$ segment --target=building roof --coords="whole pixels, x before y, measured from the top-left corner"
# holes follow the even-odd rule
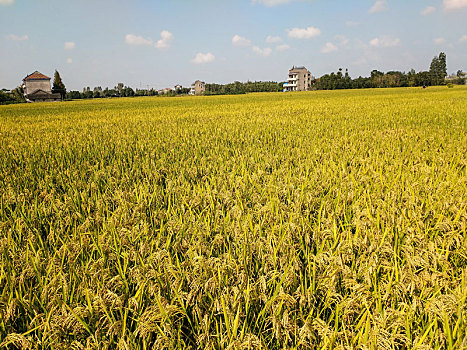
[[[35,72],[27,76],[23,79],[23,81],[32,80],[50,80],[51,78],[46,76],[41,73],[37,71],[35,71]]]
[[[60,98],[62,96],[58,93],[50,93],[41,89],[38,89],[33,92],[25,96],[28,96],[26,97],[45,96],[56,97]]]
[[[301,67],[297,67],[293,66],[293,67],[289,69],[289,72],[296,70],[305,70],[303,69],[307,70],[306,67],[302,66]]]
[[[29,96],[39,94],[52,94],[41,89],[37,89],[35,90],[31,93],[30,93],[26,96]]]

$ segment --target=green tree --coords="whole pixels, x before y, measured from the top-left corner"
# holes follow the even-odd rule
[[[118,83],[116,87],[113,88],[118,92],[118,96],[123,96],[123,94],[124,84],[122,83]]]
[[[24,90],[22,86],[18,86],[10,92],[8,90],[4,89],[0,90],[0,104],[1,104],[21,103],[26,102],[24,95]]]
[[[16,101],[21,102],[26,102],[24,95],[24,90],[23,86],[19,86],[17,87],[11,91],[11,95],[15,98]]]
[[[446,54],[442,52],[439,55],[438,59],[439,61],[439,70],[440,78],[442,78],[444,80],[447,76],[447,67]]]
[[[408,86],[412,87],[415,86],[416,86],[416,75],[417,75],[416,71],[412,68],[407,74]]]
[[[415,77],[415,86],[428,86],[432,85],[433,78],[432,77],[429,71],[422,71],[422,72],[418,72]]]
[[[53,93],[60,93],[62,100],[65,98],[66,94],[66,88],[62,80],[58,71],[56,70],[55,69],[53,85],[52,90]]]
[[[67,91],[66,98],[69,99],[81,99],[82,97],[81,93],[78,91],[69,91],[68,93]]]
[[[456,76],[457,74],[456,84],[463,85],[465,85],[467,79],[466,76],[467,74],[461,70],[458,70]]]
[[[430,69],[429,72],[431,76],[432,84],[433,85],[439,85],[443,83],[446,76],[447,76],[447,72],[446,55],[445,53],[441,52],[438,57],[436,55],[433,59],[430,65]]]
[[[16,102],[13,96],[10,93],[2,91],[0,91],[0,105],[5,104],[15,103]]]
[[[90,88],[91,87],[85,87],[87,88],[83,88],[82,97],[83,98],[88,99],[86,98],[91,98],[93,97],[93,93]]]

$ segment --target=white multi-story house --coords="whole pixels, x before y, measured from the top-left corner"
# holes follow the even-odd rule
[[[205,93],[206,87],[206,83],[199,80],[196,80],[191,86],[190,93],[188,94],[193,95],[201,95]]]
[[[308,91],[311,86],[311,73],[304,66],[298,67],[293,66],[289,71],[287,82],[283,86],[283,92],[296,91]]]

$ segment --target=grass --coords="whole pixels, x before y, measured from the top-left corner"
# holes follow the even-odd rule
[[[0,345],[8,349],[251,349],[467,349],[467,107],[466,87],[419,89],[389,89],[164,99],[141,98],[0,106]]]

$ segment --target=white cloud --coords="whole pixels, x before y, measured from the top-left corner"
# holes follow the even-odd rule
[[[252,0],[253,3],[258,3],[268,7],[273,7],[279,5],[286,4],[297,0]]]
[[[357,26],[361,24],[359,22],[351,21],[347,21],[346,24],[346,26],[351,27],[355,27]]]
[[[67,63],[70,64],[73,62],[72,58],[67,58]]]
[[[463,35],[459,40],[461,42],[467,42],[467,35]]]
[[[254,52],[258,55],[265,57],[269,56],[272,52],[272,50],[271,48],[267,48],[261,49],[260,47],[254,46],[253,49]]]
[[[455,10],[465,8],[467,8],[467,0],[443,0],[444,9],[449,11],[450,10]]]
[[[128,45],[143,46],[153,46],[158,49],[164,49],[169,47],[171,42],[173,38],[173,34],[166,30],[164,30],[160,33],[161,39],[155,42],[150,38],[146,38],[132,34],[127,34],[125,37],[125,41]]]
[[[339,45],[344,47],[348,46],[350,42],[349,39],[342,35],[337,35],[336,34],[335,39],[339,41]]]
[[[317,28],[310,26],[311,27],[303,28],[295,28],[288,30],[290,29],[287,30],[289,37],[293,38],[302,39],[307,39],[321,35],[321,29]]]
[[[211,53],[207,53],[205,54],[201,53],[197,53],[194,59],[191,60],[192,63],[199,64],[203,64],[212,62],[215,60],[215,56]]]
[[[173,34],[170,32],[166,30],[164,30],[159,34],[161,35],[161,39],[157,41],[154,45],[157,49],[164,49],[169,47],[171,42],[173,38]]]
[[[421,11],[421,15],[425,15],[424,16],[434,13],[436,11],[436,7],[432,6],[429,6],[427,7]]]
[[[10,5],[14,4],[15,0],[0,0],[0,5]]]
[[[236,34],[232,39],[232,44],[236,46],[241,46],[246,47],[251,45],[251,41],[248,39],[244,37],[242,37]]]
[[[29,39],[28,35],[24,35],[20,36],[13,34],[10,34],[5,36],[5,37],[7,40],[18,41],[24,41]]]
[[[444,38],[440,37],[438,38],[436,38],[433,40],[434,44],[439,45],[441,45],[445,43],[447,41]]]
[[[76,44],[73,42],[65,42],[64,45],[64,49],[67,50],[71,50],[75,48]]]
[[[154,44],[153,40],[151,39],[146,39],[141,36],[137,36],[132,34],[127,34],[125,37],[125,42],[130,45],[145,46],[150,46]]]
[[[387,36],[382,36],[373,39],[370,41],[370,45],[376,47],[393,47],[399,45],[401,41],[400,40],[399,38],[394,38]]]
[[[288,44],[282,44],[277,46],[276,45],[276,50],[279,51],[285,51],[291,48],[290,47]]]
[[[333,52],[338,51],[338,47],[332,43],[331,42],[327,42],[323,48],[322,46],[321,53],[329,53]]]
[[[379,0],[377,1],[376,1],[374,5],[373,5],[369,11],[369,13],[372,13],[383,12],[387,10],[387,1],[385,0]]]
[[[282,41],[281,37],[279,36],[267,36],[266,41],[268,43],[277,43]]]

